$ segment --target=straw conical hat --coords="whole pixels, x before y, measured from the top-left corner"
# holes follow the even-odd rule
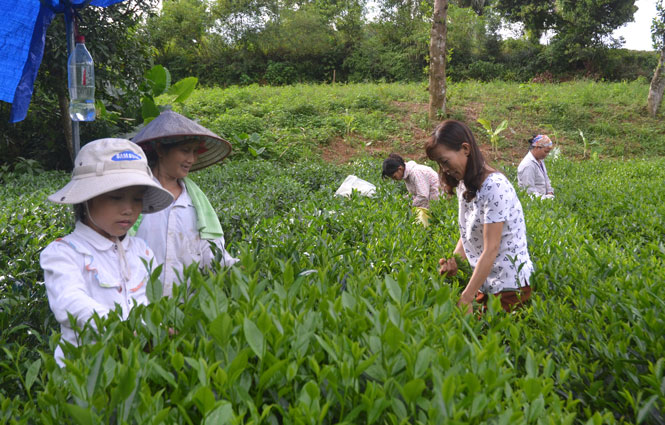
[[[133,142],[139,145],[147,152],[154,149],[154,144],[157,142],[166,144],[195,139],[203,140],[205,145],[197,160],[192,166],[190,171],[196,171],[219,162],[231,153],[231,144],[211,131],[197,123],[171,110],[163,112],[146,126],[133,138]]]

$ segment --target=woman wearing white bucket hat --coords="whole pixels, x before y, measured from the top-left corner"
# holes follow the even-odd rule
[[[99,139],[83,146],[76,158],[70,182],[48,198],[51,202],[74,205],[76,224],[72,233],[49,244],[40,255],[50,307],[61,326],[62,340],[77,346],[77,337],[69,322],[68,314],[75,316],[78,326],[84,326],[95,313],[103,317],[120,305],[125,320],[134,304],[147,304],[146,285],[149,275],[142,261],[154,262],[154,254],[144,241],[127,235],[140,213],[148,214],[162,210],[173,201],[172,195],[155,183],[143,152],[136,144],[124,139]],[[56,362],[62,366],[64,357],[62,349],[59,345],[55,353]]]
[[[221,266],[230,266],[239,261],[226,251],[223,230],[216,213],[206,196],[192,180],[187,177],[189,172],[201,169],[222,161],[231,152],[231,145],[213,132],[193,121],[172,111],[168,110],[163,112],[140,131],[133,139],[146,153],[156,181],[173,195],[175,200],[169,207],[159,213],[141,218],[135,227],[137,236],[144,239],[154,251],[158,263],[164,265],[162,279],[165,296],[172,296],[173,284],[181,281],[183,269],[195,262],[201,267],[209,267],[215,258],[210,241],[221,251]]]

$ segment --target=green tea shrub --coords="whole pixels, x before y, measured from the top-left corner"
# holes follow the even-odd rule
[[[483,317],[465,316],[455,305],[471,271],[467,267],[455,278],[441,278],[437,272],[437,258],[451,254],[458,237],[456,199],[433,201],[429,228],[416,223],[403,185],[380,179],[380,160],[362,160],[340,166],[312,161],[286,162],[257,159],[232,160],[192,175],[220,214],[229,250],[240,258],[238,266],[201,273],[192,266],[185,274],[189,286],[180,286],[172,299],[159,299],[156,280],[148,285],[152,305],[136,307],[124,323],[114,314],[80,331],[82,347],[65,347],[67,366],[60,370],[51,356],[59,335],[42,293],[31,293],[28,287],[43,287],[35,254],[49,241],[72,230],[69,212],[44,201],[45,196],[68,179],[63,173],[25,178],[0,190],[11,209],[3,209],[3,228],[21,226],[21,233],[1,232],[0,244],[22,246],[3,267],[3,276],[17,271],[16,263],[32,267],[19,286],[2,286],[0,357],[0,416],[4,422],[75,423],[483,423],[662,423],[665,404],[665,317],[662,313],[665,288],[665,249],[662,245],[664,160],[548,162],[556,193],[555,200],[532,199],[518,191],[525,213],[529,248],[535,267],[532,302],[523,312],[507,315],[493,298]],[[377,185],[376,197],[337,198],[332,195],[345,176],[352,173]],[[11,212],[30,209],[36,218],[24,219]],[[25,234],[46,236],[33,244]],[[514,168],[506,167],[507,175],[514,179]]]

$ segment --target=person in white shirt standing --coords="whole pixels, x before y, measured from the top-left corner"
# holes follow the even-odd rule
[[[40,255],[40,264],[44,271],[44,280],[50,307],[61,327],[62,340],[78,346],[78,336],[70,324],[68,314],[75,316],[78,327],[83,327],[95,313],[103,317],[120,305],[123,319],[127,318],[134,304],[147,304],[146,287],[149,277],[143,260],[150,264],[154,259],[153,253],[144,241],[127,235],[140,213],[150,214],[167,207],[174,198],[154,181],[143,152],[137,145],[125,139],[100,139],[84,145],[76,157],[71,182],[47,199],[58,204],[73,204],[76,217],[75,231],[49,244]],[[59,366],[64,366],[62,347],[58,346],[54,354]]]
[[[174,284],[182,283],[184,269],[195,261],[202,268],[209,267],[216,258],[210,245],[211,241],[221,252],[220,265],[230,266],[239,261],[226,251],[223,231],[217,215],[206,196],[188,176],[190,172],[199,170],[222,161],[231,152],[231,145],[213,132],[193,121],[175,112],[168,110],[163,112],[140,131],[133,139],[145,151],[157,182],[174,196],[174,202],[161,212],[140,218],[135,228],[137,236],[145,240],[154,251],[158,264],[163,264],[162,279],[164,296],[171,296]]]
[[[439,164],[442,179],[448,194],[457,193],[459,208],[459,229],[460,235],[453,254],[467,260],[473,269],[471,277],[461,295],[458,305],[470,312],[474,300],[485,305],[490,294],[499,297],[503,308],[507,311],[519,308],[529,299],[531,292],[529,281],[533,268],[527,248],[525,221],[521,204],[512,185],[505,176],[487,164],[469,127],[464,123],[453,120],[446,120],[437,126],[426,146],[427,156]],[[439,259],[440,274],[456,275],[458,268],[455,256]]]
[[[397,181],[403,180],[409,193],[411,194],[413,199],[412,203],[412,207],[429,208],[429,201],[440,198],[440,180],[437,172],[427,166],[419,164],[414,161],[405,162],[402,157],[393,153],[383,162],[382,173],[382,178],[389,177]]]
[[[554,198],[554,192],[547,171],[544,161],[552,149],[553,143],[547,135],[535,135],[529,142],[529,152],[520,163],[518,167],[518,183],[519,187],[524,188],[530,195],[534,195],[543,198]]]

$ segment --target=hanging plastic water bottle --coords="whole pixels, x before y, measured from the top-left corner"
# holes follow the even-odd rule
[[[68,59],[68,83],[70,98],[69,114],[73,121],[91,121],[95,120],[95,115],[94,94],[95,90],[94,71],[94,64],[91,56],[85,46],[85,41],[84,37],[80,35],[76,37],[76,44]]]

